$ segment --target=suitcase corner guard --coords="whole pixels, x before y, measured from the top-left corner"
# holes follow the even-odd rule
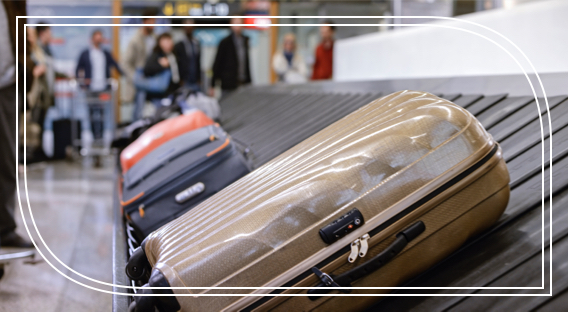
[[[321,280],[316,289],[310,289],[307,293],[311,295],[324,294],[328,293],[333,289],[327,289],[323,287],[351,287],[351,283],[377,270],[392,259],[401,251],[405,248],[408,243],[425,231],[425,224],[421,221],[417,221],[396,235],[396,240],[383,251],[368,261],[350,270],[335,277],[321,271],[316,267],[312,267],[312,272]],[[319,299],[319,296],[309,296],[309,299],[313,301]],[[349,290],[338,290],[345,293],[349,293]]]
[[[169,288],[171,287],[162,273],[158,270],[153,270],[148,284],[144,285],[144,287],[139,289],[139,293],[146,295],[144,296],[135,296],[133,301],[130,305],[128,311],[131,312],[153,312],[157,310],[161,312],[175,312],[180,310],[181,308],[175,296],[149,296],[147,295],[162,294],[166,294],[173,295],[173,291]],[[145,287],[163,287],[166,289],[149,289]]]

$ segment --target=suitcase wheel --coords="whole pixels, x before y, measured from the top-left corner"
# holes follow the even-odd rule
[[[128,261],[125,269],[126,273],[129,278],[142,284],[146,283],[146,282],[150,276],[151,268],[144,251],[144,248],[138,246]]]
[[[156,308],[161,312],[175,312],[180,310],[181,308],[176,298],[172,296],[135,296],[133,301],[129,307],[129,312],[154,312]],[[145,287],[170,287],[170,285],[160,271],[154,269],[149,281],[149,284],[145,284],[142,288],[139,289],[139,293],[144,294],[173,294],[172,290],[168,289],[149,289]]]

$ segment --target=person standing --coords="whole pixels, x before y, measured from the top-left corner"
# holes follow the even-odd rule
[[[80,55],[75,73],[77,78],[84,79],[85,85],[88,85],[91,91],[101,91],[108,88],[108,80],[111,76],[110,72],[111,68],[115,68],[120,74],[122,72],[119,66],[110,53],[110,52],[102,48],[103,39],[102,30],[96,30],[92,32],[91,41],[91,46],[83,51]]]
[[[33,244],[16,233],[16,223],[14,218],[15,206],[17,161],[16,160],[16,120],[18,111],[16,105],[16,96],[21,98],[24,91],[23,83],[19,84],[20,94],[16,94],[16,66],[21,64],[16,64],[16,44],[20,45],[18,49],[19,53],[18,58],[22,64],[25,60],[24,53],[24,41],[22,37],[16,39],[16,16],[26,16],[26,1],[1,1],[0,6],[0,247],[10,247],[31,248]],[[18,31],[21,36],[24,32],[25,19],[19,19]],[[20,82],[23,77],[22,71],[20,71]],[[24,105],[20,99],[20,105]]]
[[[249,64],[249,56],[248,52],[249,46],[249,39],[242,34],[243,27],[235,24],[243,24],[242,18],[232,18],[230,22],[231,24],[231,34],[222,40],[219,45],[213,67],[213,76],[211,84],[211,88],[213,88],[217,82],[217,80],[221,80],[221,88],[224,95],[240,86],[251,82],[251,78]],[[213,95],[213,90],[211,89],[209,94]]]
[[[21,116],[20,131],[21,142],[23,142],[24,134],[26,139],[27,158],[26,160],[28,164],[33,162],[45,160],[45,155],[41,147],[42,129],[43,122],[47,111],[52,105],[53,93],[48,87],[46,75],[47,66],[46,61],[46,56],[43,49],[39,46],[35,28],[31,27],[27,27],[27,51],[30,55],[26,61],[26,69],[28,72],[27,93],[27,107],[25,116]],[[26,133],[24,133],[24,120],[26,124]],[[20,157],[21,163],[24,157]]]
[[[130,41],[123,58],[122,67],[127,77],[127,83],[123,85],[124,90],[123,92],[125,102],[130,102],[134,103],[133,120],[139,120],[142,116],[142,111],[146,96],[144,92],[136,89],[133,83],[136,71],[142,69],[156,44],[156,36],[154,32],[154,27],[152,24],[156,24],[156,19],[148,16],[152,16],[156,15],[155,10],[147,9],[143,13],[143,15],[148,17],[141,19],[144,25],[138,29]]]
[[[288,32],[284,37],[282,50],[277,52],[273,57],[272,66],[281,81],[288,83],[302,83],[307,81],[307,67],[301,55],[296,52],[296,38],[294,34]]]
[[[50,47],[50,42],[52,37],[51,28],[44,22],[39,22],[37,27],[36,25],[36,31],[39,42],[39,45],[43,50],[45,54],[52,57],[53,56]]]
[[[321,25],[320,30],[321,42],[316,49],[314,67],[313,65],[312,80],[332,79],[332,73],[333,65],[333,47],[334,43],[335,27],[331,21],[326,22],[327,25]]]
[[[174,47],[174,53],[178,61],[180,75],[184,86],[194,91],[200,91],[201,77],[201,57],[199,41],[193,36],[194,24],[194,19],[188,19],[184,21],[186,25],[184,27],[185,36],[182,41],[178,42]]]
[[[180,85],[181,80],[177,58],[173,52],[174,44],[171,35],[168,33],[163,33],[157,38],[157,42],[152,53],[148,58],[143,70],[144,76],[151,77],[162,74],[165,71],[170,71],[170,80],[167,87],[163,92],[153,93],[148,92],[147,95],[148,99],[153,101],[157,106],[161,105],[161,100],[167,97],[175,91]]]
[[[31,89],[28,95],[28,105],[32,108],[39,106],[45,110],[52,105],[52,98],[51,98],[53,91],[49,89],[47,73],[48,66],[47,61],[48,56],[46,55],[45,50],[38,45],[37,30],[31,27],[27,27],[28,51],[30,55],[29,60],[28,60],[31,66],[30,70],[33,68],[32,78],[33,77],[33,83],[29,86]]]
[[[50,136],[50,127],[45,127],[46,123],[52,122],[51,117],[54,114],[49,112],[54,110],[55,96],[54,92],[55,86],[55,82],[57,78],[69,78],[65,74],[55,71],[55,62],[50,45],[52,38],[52,32],[50,27],[46,22],[41,22],[35,28],[37,39],[35,44],[30,43],[30,57],[32,62],[36,65],[34,69],[35,73],[39,75],[35,80],[28,95],[28,104],[32,110],[32,116],[34,121],[39,125],[40,133],[40,144],[43,148],[38,149],[38,153],[34,156],[35,160],[44,160],[46,155],[44,151],[50,147],[53,141]],[[33,32],[29,31],[32,35],[30,40],[34,40]]]
[[[51,106],[54,101],[53,97],[55,78],[59,75],[55,72],[53,55],[50,46],[52,35],[51,28],[44,22],[40,22],[38,26],[36,26],[37,44],[37,48],[32,51],[32,57],[36,59],[41,65],[45,66],[45,72],[42,79],[43,79],[45,84],[48,95],[45,100],[47,107]]]
[[[84,50],[80,55],[75,73],[81,85],[88,87],[90,92],[98,92],[110,89],[108,80],[111,76],[111,68],[115,68],[122,75],[122,71],[108,50],[102,49],[103,38],[102,31],[97,29],[92,34],[90,47]],[[96,115],[99,113],[93,113],[90,106],[84,107],[82,114],[83,115],[81,139],[86,150],[90,149],[92,141],[89,132],[89,124],[92,132],[93,139],[103,139],[104,147],[109,147],[113,137],[112,130],[112,115],[113,105],[110,101],[105,104],[102,114],[105,116],[96,123],[88,121],[89,116]]]

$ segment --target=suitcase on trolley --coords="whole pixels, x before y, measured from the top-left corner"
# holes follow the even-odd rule
[[[365,309],[378,300],[379,296],[328,296],[332,294],[382,294],[390,290],[349,289],[353,287],[395,287],[429,268],[460,247],[465,241],[492,226],[503,213],[509,198],[509,175],[499,146],[471,114],[453,103],[424,92],[400,91],[374,101],[319,132],[218,193],[174,221],[149,235],[134,253],[126,267],[127,276],[141,282],[150,273],[148,287],[226,287],[230,289],[137,289],[140,294],[173,294],[177,296],[136,296],[131,311],[149,311],[155,307],[162,311],[267,311],[353,311]],[[306,287],[310,289],[233,289],[229,287]],[[233,296],[246,293],[263,294],[267,296]],[[305,296],[270,296],[282,294],[305,294]],[[215,294],[219,296],[195,296],[195,294]],[[345,287],[334,291],[328,287]]]
[[[214,124],[214,121],[202,112],[197,110],[187,114],[164,120],[154,125],[141,134],[138,138],[124,149],[120,156],[120,161],[123,174],[127,172],[130,168],[146,155],[153,150],[165,142],[170,140],[183,134],[196,129]]]
[[[250,169],[247,159],[226,133],[217,125],[210,125],[178,136],[164,143],[150,152],[130,168],[123,176],[121,200],[121,204],[126,217],[135,229],[136,236],[140,241],[154,230],[179,216],[202,201],[248,173]]]

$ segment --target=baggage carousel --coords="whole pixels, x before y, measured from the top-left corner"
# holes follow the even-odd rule
[[[413,289],[397,290],[368,310],[396,311],[419,310],[433,311],[446,310],[520,310],[558,311],[568,306],[568,221],[568,104],[568,73],[540,75],[548,98],[549,114],[543,98],[539,98],[540,107],[537,106],[526,77],[522,75],[450,78],[410,79],[357,82],[317,82],[295,86],[291,85],[253,86],[240,89],[220,101],[222,112],[221,125],[235,140],[249,149],[255,169],[322,129],[380,96],[404,89],[428,91],[451,101],[471,111],[501,145],[511,178],[511,197],[506,211],[497,224],[488,231],[470,241],[446,259],[401,287],[435,287],[443,289]],[[118,194],[115,194],[113,249],[113,284],[131,285],[123,270],[129,253],[128,231],[120,212]],[[113,295],[113,311],[127,311],[130,300],[128,296]],[[552,183],[550,183],[550,133],[552,133]],[[536,91],[540,89],[534,76],[530,76]],[[552,210],[552,237],[550,237],[550,214]],[[544,138],[544,158],[541,158]],[[506,287],[522,289],[497,289]],[[552,246],[552,269],[550,265]]]

